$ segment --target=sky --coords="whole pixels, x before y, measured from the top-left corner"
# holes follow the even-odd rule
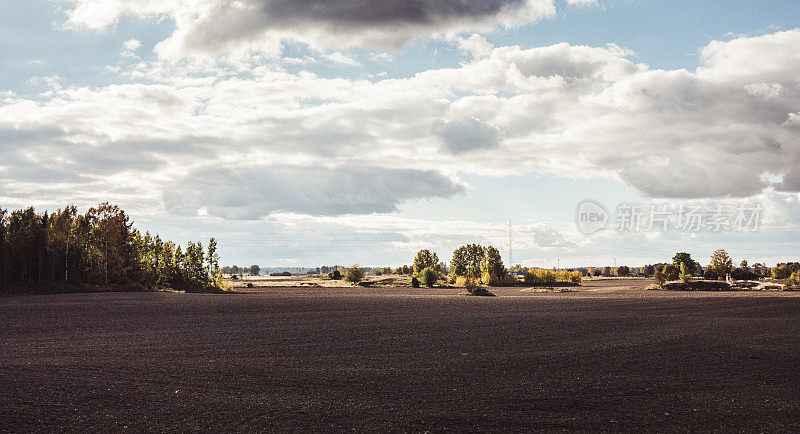
[[[106,200],[124,207],[138,228],[181,243],[217,237],[222,264],[303,267],[326,265],[396,266],[409,263],[418,249],[429,248],[447,262],[456,247],[468,243],[495,244],[507,263],[544,267],[631,265],[668,261],[676,251],[687,251],[704,264],[718,247],[726,249],[736,261],[774,263],[797,259],[800,246],[800,5],[797,1],[513,0],[29,0],[0,2],[0,208],[58,209],[73,203],[83,210]]]

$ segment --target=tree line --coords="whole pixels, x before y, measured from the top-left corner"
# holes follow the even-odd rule
[[[134,227],[129,217],[119,206],[103,203],[81,214],[73,204],[52,213],[37,213],[33,207],[10,211],[0,208],[0,287],[14,287],[34,292],[44,284],[59,284],[65,286],[81,286],[90,285],[107,287],[123,285],[132,289],[172,288],[178,290],[197,291],[223,289],[215,238],[211,238],[206,249],[198,242],[189,242],[185,249],[170,241],[162,240],[159,235],[143,234]]]

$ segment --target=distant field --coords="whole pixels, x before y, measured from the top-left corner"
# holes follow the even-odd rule
[[[759,292],[715,293],[644,291],[648,280],[591,280],[567,293],[526,292],[518,288],[494,288],[495,298],[457,296],[461,289],[351,288],[265,286],[239,289],[240,294],[114,293],[0,297],[0,431],[61,430],[247,430],[306,431],[583,430],[702,430],[797,431],[800,427],[800,298],[797,293]]]

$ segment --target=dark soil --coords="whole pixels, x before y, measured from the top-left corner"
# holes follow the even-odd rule
[[[800,431],[800,298],[797,293],[643,291],[646,280],[594,281],[565,294],[522,292],[517,288],[491,288],[497,297],[458,297],[462,289],[360,288],[258,288],[247,294],[106,293],[0,297],[0,431],[198,431],[350,431],[605,430],[622,431]]]

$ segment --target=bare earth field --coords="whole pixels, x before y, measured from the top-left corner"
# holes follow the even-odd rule
[[[519,288],[492,289],[499,297],[463,297],[458,289],[283,287],[256,287],[239,294],[114,293],[0,297],[0,431],[107,430],[208,430],[337,431],[616,430],[684,431],[689,430],[800,431],[800,296],[781,292],[732,292],[716,293],[643,291],[649,281],[629,279],[590,281],[568,293],[521,292]]]

